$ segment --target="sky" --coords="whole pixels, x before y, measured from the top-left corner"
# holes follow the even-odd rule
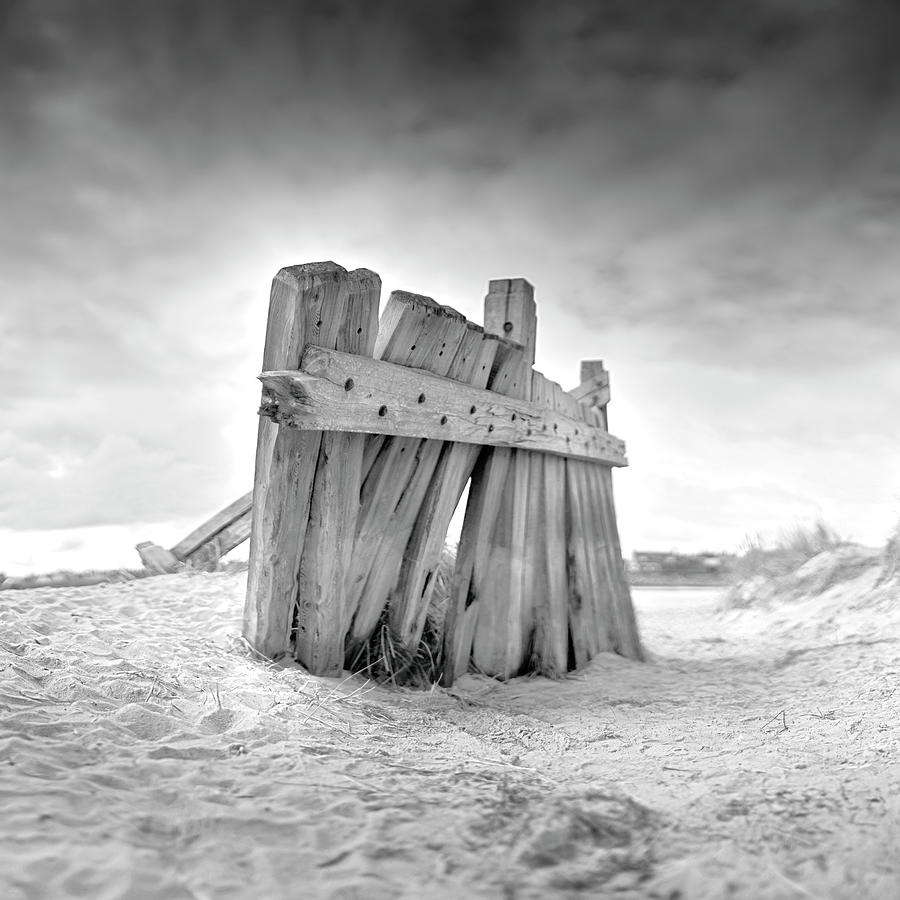
[[[424,293],[480,322],[488,280],[522,276],[534,283],[539,317],[536,367],[568,389],[577,385],[580,359],[603,359],[611,373],[610,430],[627,441],[630,466],[613,476],[623,549],[733,550],[752,535],[772,539],[793,526],[823,519],[848,539],[879,545],[900,518],[900,352],[900,53],[900,4],[894,0],[552,0],[474,0],[355,2],[0,0],[0,572],[137,565],[136,541],[171,544],[252,486],[261,357],[270,281],[282,266],[328,259],[380,273],[384,288]]]

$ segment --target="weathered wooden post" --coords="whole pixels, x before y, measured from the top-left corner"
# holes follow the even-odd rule
[[[449,523],[470,473],[470,490],[444,625],[444,682],[448,684],[471,667],[503,679],[530,670],[557,677],[606,649],[639,659],[641,653],[619,548],[611,490],[610,466],[625,465],[624,443],[604,428],[609,379],[600,363],[584,363],[582,385],[571,394],[533,370],[536,328],[533,288],[525,279],[492,280],[485,302],[485,329],[425,296],[394,291],[376,330],[380,279],[366,269],[349,273],[332,262],[283,269],[273,281],[263,365],[263,390],[251,515],[252,529],[244,633],[252,647],[271,659],[290,652],[313,674],[334,675],[370,656],[374,639],[416,653]],[[216,558],[246,528],[246,511],[239,500],[178,545],[187,558]]]
[[[297,659],[315,674],[337,674],[342,670],[348,615],[343,588],[355,534],[364,437],[354,434],[306,430],[280,425],[262,416],[259,425],[254,490],[248,587],[244,618],[244,636],[258,652],[273,659],[289,651],[292,629]],[[283,268],[273,280],[262,371],[298,370],[306,344],[371,356],[375,344],[381,283],[376,273],[361,269],[350,273],[332,262]],[[268,399],[264,390],[262,412],[266,411]]]

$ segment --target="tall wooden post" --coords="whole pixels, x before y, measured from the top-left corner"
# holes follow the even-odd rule
[[[487,567],[480,584],[476,583],[480,606],[474,632],[472,653],[475,664],[481,671],[504,678],[515,675],[524,663],[533,624],[532,594],[528,584],[534,559],[527,554],[526,547],[531,462],[528,454],[513,449],[509,453],[509,466],[491,541]],[[515,396],[531,399],[537,321],[533,287],[525,278],[491,280],[484,307],[485,331],[506,337],[522,345],[521,356],[522,369]]]
[[[328,433],[323,441],[323,433],[280,426],[266,418],[260,418],[254,486],[249,570],[243,632],[249,643],[261,654],[274,659],[289,651],[292,631],[295,627],[298,659],[315,674],[338,674],[342,668],[344,636],[348,622],[343,586],[345,570],[355,532],[363,436]],[[307,343],[372,356],[377,329],[380,277],[364,268],[351,273],[331,261],[282,269],[273,279],[262,370],[298,369]],[[263,395],[263,412],[269,400]]]

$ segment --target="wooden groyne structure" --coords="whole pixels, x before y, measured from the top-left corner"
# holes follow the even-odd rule
[[[608,374],[600,361],[583,362],[580,386],[569,393],[533,369],[537,319],[532,285],[520,278],[490,281],[482,326],[425,296],[394,290],[379,319],[381,280],[374,272],[328,262],[282,268],[272,283],[263,361],[262,392],[252,504],[248,583],[243,629],[248,643],[269,659],[290,654],[313,674],[338,675],[379,627],[389,627],[393,640],[414,651],[423,631],[450,522],[468,484],[469,491],[443,626],[444,685],[471,669],[502,679],[530,671],[558,677],[606,650],[637,660],[643,658],[620,548],[613,497],[612,468],[626,465],[624,442],[607,432]]]

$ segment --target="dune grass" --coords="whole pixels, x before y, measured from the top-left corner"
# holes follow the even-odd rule
[[[811,526],[796,525],[782,532],[774,542],[768,544],[758,535],[747,537],[738,551],[733,570],[735,580],[740,581],[759,576],[772,578],[790,574],[821,552],[849,545],[829,524],[820,520]]]
[[[834,528],[821,520],[810,526],[798,525],[782,533],[777,540],[767,544],[757,537],[746,539],[734,564],[734,581],[724,603],[728,607],[745,607],[763,604],[776,599],[788,599],[822,594],[837,585],[848,582],[877,567],[882,568],[877,582],[882,583],[900,574],[900,522],[881,551],[864,547],[842,538]]]

